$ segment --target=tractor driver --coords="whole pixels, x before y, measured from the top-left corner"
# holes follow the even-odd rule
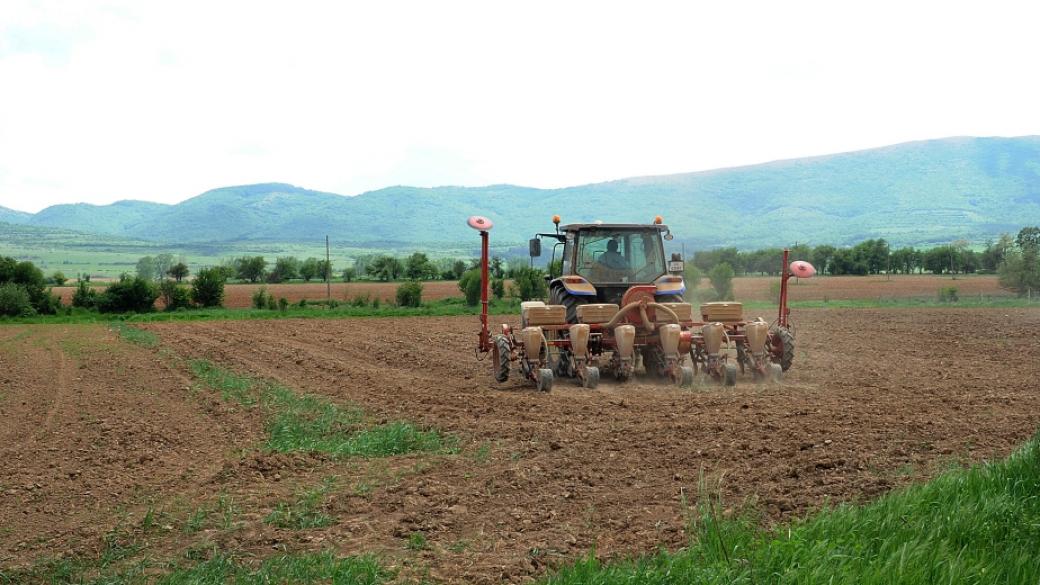
[[[624,257],[618,251],[619,244],[617,240],[613,238],[607,242],[607,251],[598,257],[598,262],[607,268],[614,270],[627,270],[628,264]]]

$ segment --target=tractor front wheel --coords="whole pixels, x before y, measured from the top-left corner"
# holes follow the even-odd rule
[[[510,371],[510,349],[508,339],[503,335],[497,335],[494,339],[492,361],[492,365],[495,369],[495,378],[497,382],[507,382]]]
[[[778,328],[773,331],[773,357],[777,358],[783,372],[787,372],[793,363],[795,352],[795,343],[794,336],[789,329],[783,328]]]

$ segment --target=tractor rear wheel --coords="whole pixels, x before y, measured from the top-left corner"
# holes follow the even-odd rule
[[[577,307],[588,303],[587,298],[573,295],[570,295],[562,285],[557,284],[552,287],[550,291],[550,304],[557,305],[563,305],[566,309],[566,314],[567,322],[571,324],[578,324],[577,311]]]
[[[795,354],[795,343],[794,336],[789,329],[783,328],[778,328],[773,331],[773,344],[774,348],[773,353],[774,357],[779,357],[779,364],[785,373],[791,366],[793,362]]]
[[[495,369],[495,378],[497,382],[507,382],[510,370],[510,350],[507,338],[503,335],[498,335],[494,337],[493,354],[493,366]]]

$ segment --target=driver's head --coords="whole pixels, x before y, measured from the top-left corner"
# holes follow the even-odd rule
[[[608,241],[607,247],[607,251],[616,253],[618,250],[618,244],[617,240],[612,239]]]

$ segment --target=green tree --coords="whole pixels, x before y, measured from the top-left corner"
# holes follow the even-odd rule
[[[219,267],[205,268],[198,271],[192,283],[191,294],[191,300],[196,304],[202,307],[217,307],[222,306],[224,297],[225,271]]]
[[[999,278],[1001,286],[1012,290],[1021,295],[1032,295],[1040,291],[1040,228],[1034,227],[1028,227],[1021,230],[1015,240],[1015,247],[1008,251],[1005,261],[999,271]]]
[[[404,307],[418,307],[421,305],[423,286],[421,282],[417,280],[413,280],[405,283],[398,286],[396,292],[396,300],[398,305]]]
[[[242,257],[235,260],[236,276],[240,279],[255,283],[260,281],[266,273],[266,267],[267,263],[263,256],[254,256],[252,257]]]
[[[16,284],[11,282],[0,284],[0,315],[4,316],[21,317],[27,317],[36,315],[36,311],[31,302],[28,293],[25,288]]]
[[[297,258],[290,256],[288,257],[278,257],[273,268],[268,275],[267,281],[273,283],[279,283],[299,277],[300,262]]]
[[[479,303],[481,295],[481,274],[479,270],[472,269],[463,273],[462,277],[458,280],[458,286],[460,290],[464,295],[467,305],[474,306]]]
[[[911,274],[921,267],[922,259],[922,253],[912,247],[906,247],[895,250],[891,254],[890,259],[892,271],[907,274]]]
[[[110,284],[105,291],[97,296],[95,303],[99,311],[103,313],[121,313],[130,312],[143,313],[155,311],[154,304],[160,293],[158,288],[152,280],[139,276],[131,277],[127,274],[123,274],[118,282]]]
[[[0,255],[0,284],[11,284],[20,288],[25,292],[34,311],[39,314],[54,314],[61,305],[59,299],[46,288],[46,281],[41,270],[29,261],[18,262],[13,258]],[[9,292],[11,299],[19,295]]]
[[[169,271],[170,269],[176,262],[172,254],[164,253],[156,256],[154,260],[155,267],[155,271],[153,279],[158,280],[162,279]]]
[[[167,275],[176,280],[179,284],[190,272],[188,266],[183,262],[178,262],[170,267],[167,272]]]
[[[307,282],[319,276],[320,272],[318,259],[314,257],[309,257],[302,262],[299,268],[299,275]]]
[[[436,278],[438,272],[436,267],[428,258],[426,254],[419,252],[415,252],[409,256],[405,263],[404,273],[407,278],[415,280],[428,280]]]
[[[455,260],[452,265],[452,271],[454,275],[455,280],[461,279],[462,276],[466,270],[466,263],[462,260]]]
[[[541,269],[526,267],[515,271],[513,278],[513,284],[510,290],[512,296],[524,301],[540,298],[545,298],[547,294],[547,284],[545,278],[545,274]]]
[[[179,309],[186,309],[191,307],[190,293],[187,288],[169,280],[163,280],[159,285],[159,297],[162,301],[166,311],[175,311]]]
[[[836,247],[829,245],[821,245],[814,247],[811,256],[811,262],[818,271],[822,274],[827,274],[831,273],[830,267],[831,261],[836,252]]]
[[[68,279],[63,272],[59,271],[55,271],[50,277],[55,286],[64,286]]]
[[[381,256],[373,261],[369,267],[369,273],[382,281],[396,280],[403,271],[403,265],[397,258],[390,256]]]
[[[724,301],[733,300],[732,280],[734,276],[734,270],[728,263],[722,262],[713,267],[709,273],[709,279],[715,292],[715,298],[719,301]]]
[[[77,282],[77,286],[72,298],[71,303],[73,307],[84,308],[95,308],[97,293],[89,284],[89,277],[85,278],[80,277]]]
[[[355,279],[356,275],[356,270],[354,267],[350,267],[344,269],[342,273],[342,280],[345,282],[351,282]]]
[[[332,276],[333,271],[333,267],[330,261],[323,260],[319,260],[317,264],[317,276],[319,277],[324,281],[330,281]]]
[[[156,280],[156,266],[155,259],[151,256],[146,256],[139,259],[136,265],[136,273],[139,278],[150,280]]]

